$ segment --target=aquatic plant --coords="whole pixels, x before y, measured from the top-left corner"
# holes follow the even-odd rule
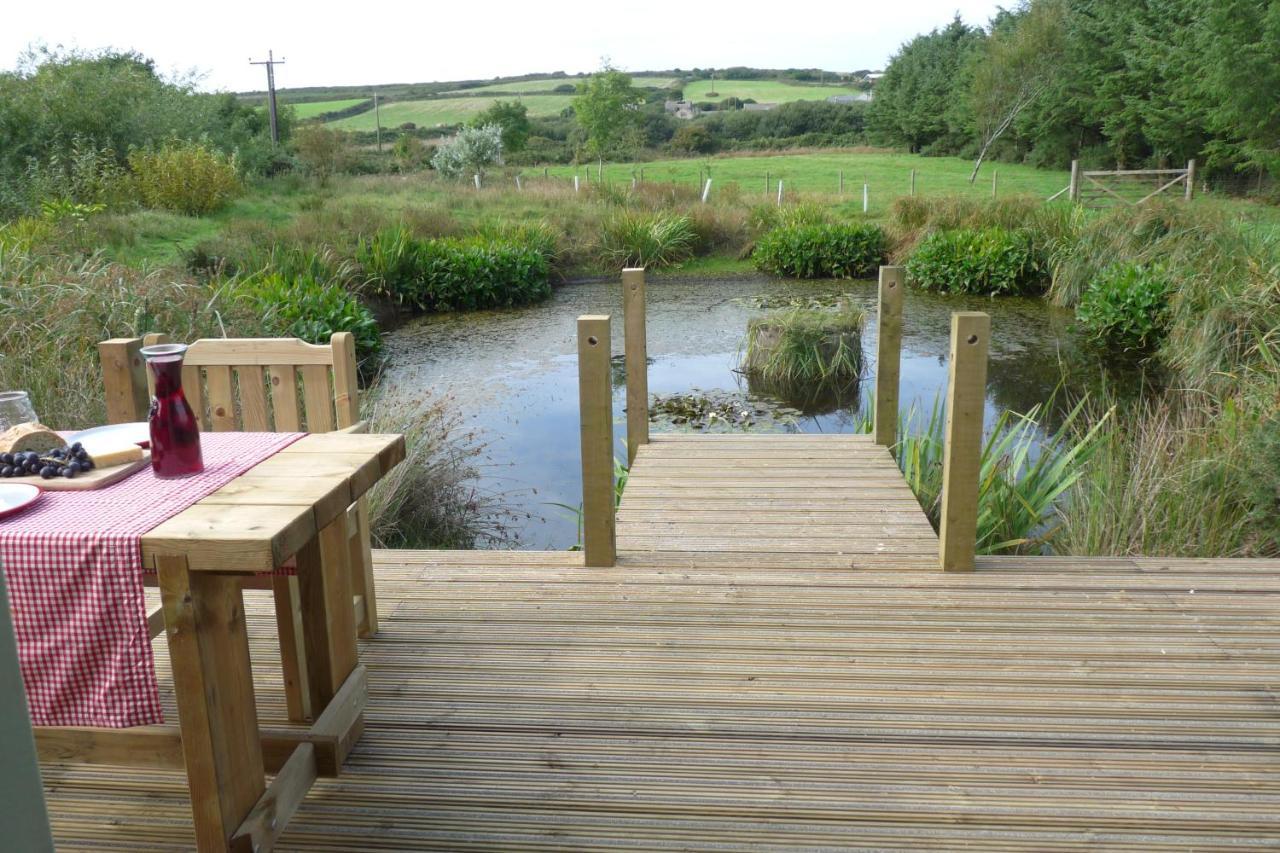
[[[912,253],[906,265],[907,278],[920,289],[957,294],[1012,295],[1030,293],[1047,285],[1047,259],[1036,248],[1029,232],[992,226],[978,229],[961,229],[938,231],[927,236]]]
[[[1077,306],[1076,318],[1095,340],[1131,349],[1144,349],[1158,343],[1167,331],[1169,294],[1172,288],[1167,273],[1161,264],[1138,264],[1128,262],[1109,265],[1091,282]]]
[[[772,274],[800,278],[863,278],[871,276],[885,259],[886,239],[882,229],[874,224],[841,224],[818,224],[784,225],[774,228],[758,240],[752,254],[753,261],[758,269]]]
[[[776,313],[749,321],[740,368],[742,372],[774,384],[791,385],[813,385],[840,382],[854,382],[860,378],[863,365],[861,336],[866,314],[859,308],[847,306],[835,311],[798,309]]]

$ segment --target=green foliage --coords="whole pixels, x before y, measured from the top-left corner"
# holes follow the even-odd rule
[[[1074,407],[1056,431],[1044,437],[1040,419],[1040,405],[1023,414],[1003,411],[988,435],[982,449],[978,498],[977,549],[979,553],[1039,553],[1056,545],[1058,529],[1053,523],[1060,504],[1084,475],[1100,440],[1099,434],[1107,420],[1105,415],[1086,428],[1083,424],[1083,402]],[[936,398],[928,417],[921,422],[915,409],[900,414],[893,453],[911,489],[936,528],[940,523],[943,472],[945,419],[941,400]]]
[[[449,141],[438,146],[430,164],[442,175],[452,180],[469,180],[475,175],[484,175],[489,166],[503,164],[502,128],[496,125],[487,125],[483,127],[464,127]]]
[[[293,146],[299,162],[307,173],[317,178],[321,185],[325,185],[331,176],[349,170],[354,159],[347,133],[319,124],[311,124],[300,128],[294,133]]]
[[[548,235],[543,231],[525,233],[524,238],[478,237],[467,240],[449,239],[416,240],[402,224],[379,231],[359,244],[357,256],[372,285],[380,292],[422,311],[451,311],[526,305],[550,296]]]
[[[907,277],[922,289],[956,294],[1015,295],[1033,292],[1044,287],[1047,263],[1036,249],[1028,232],[993,226],[979,229],[960,229],[934,232],[924,239],[911,256],[906,266]]]
[[[573,100],[573,108],[576,119],[586,136],[586,149],[591,156],[602,159],[634,146],[639,113],[636,107],[644,101],[643,93],[634,87],[628,75],[607,65],[603,69],[578,86],[578,94]]]
[[[948,26],[917,37],[908,43],[892,58],[876,88],[868,117],[873,133],[894,144],[906,145],[911,152],[955,152],[973,137],[972,117],[966,108],[972,58],[985,38],[983,30],[965,25],[957,16]]]
[[[531,123],[528,116],[528,108],[519,101],[498,100],[470,121],[471,127],[482,128],[488,126],[497,126],[501,128],[502,149],[506,152],[517,152],[524,149],[531,129]]]
[[[1130,262],[1111,264],[1090,284],[1077,307],[1076,316],[1081,325],[1098,341],[1134,349],[1148,348],[1159,342],[1167,331],[1168,317],[1168,298],[1172,288],[1166,270],[1158,264],[1142,265]]]
[[[866,315],[861,309],[851,307],[836,311],[796,309],[751,320],[748,325],[746,343],[740,369],[745,373],[776,385],[847,383],[857,381],[861,376],[863,365],[861,337]]]
[[[673,152],[685,154],[705,154],[714,152],[716,148],[716,142],[709,128],[704,123],[690,123],[682,126],[675,131],[671,138],[669,145]]]
[[[752,257],[758,269],[772,274],[800,278],[858,278],[871,276],[884,260],[886,249],[885,233],[878,226],[866,224],[801,224],[780,226],[765,234],[756,244]]]
[[[602,221],[600,235],[601,249],[606,262],[615,267],[660,267],[678,263],[691,256],[698,239],[692,221],[686,216],[657,212],[652,213],[623,208],[612,213]]]
[[[357,297],[339,285],[328,283],[311,275],[292,277],[272,271],[248,275],[233,284],[236,297],[261,313],[267,326],[274,334],[297,338],[316,344],[327,343],[334,333],[344,331],[353,333],[356,344],[357,356],[366,372],[376,365],[381,356],[382,342],[380,330],[372,314]]]
[[[190,142],[171,142],[156,150],[136,150],[130,154],[129,161],[138,195],[147,206],[192,216],[206,215],[222,208],[243,191],[233,158],[219,153],[200,143]]]

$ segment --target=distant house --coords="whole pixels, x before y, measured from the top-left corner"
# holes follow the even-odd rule
[[[779,105],[776,103],[744,103],[742,107],[743,111],[766,111],[774,109]]]
[[[664,111],[679,119],[692,119],[698,113],[693,103],[689,101],[676,101],[668,100],[664,102]]]
[[[862,101],[866,101],[870,99],[869,93],[859,93],[857,94],[827,96],[826,101],[830,103],[843,104],[854,104]]]

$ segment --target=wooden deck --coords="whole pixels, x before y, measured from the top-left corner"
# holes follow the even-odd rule
[[[1280,562],[985,558],[974,573],[938,573],[935,547],[875,448],[858,439],[831,439],[832,455],[817,455],[815,440],[725,439],[656,441],[642,452],[620,514],[618,568],[585,569],[573,553],[383,552],[376,555],[383,631],[360,647],[371,685],[365,733],[342,777],[318,781],[278,847],[290,851],[489,850],[1078,849],[1185,850],[1276,848],[1280,837]],[[173,772],[46,764],[44,777],[59,850],[183,850],[192,845],[184,777]],[[259,707],[264,719],[285,719],[269,599],[248,593]]]

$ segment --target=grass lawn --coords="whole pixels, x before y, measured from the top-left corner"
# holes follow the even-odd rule
[[[973,162],[956,157],[926,157],[898,153],[833,152],[817,153],[711,157],[630,164],[605,164],[604,175],[607,181],[628,182],[643,169],[645,182],[675,182],[695,185],[709,167],[713,195],[727,191],[765,198],[765,174],[770,174],[769,198],[776,199],[778,179],[784,182],[784,195],[789,191],[838,193],[840,170],[844,172],[846,200],[842,207],[860,211],[864,179],[868,184],[869,212],[874,216],[884,215],[895,198],[910,193],[911,171],[916,170],[916,191],[920,194],[953,194],[990,196],[993,171],[998,171],[997,188],[998,194],[1032,194],[1046,198],[1067,185],[1069,173],[1009,164],[985,164],[974,186],[967,183]],[[552,166],[549,174],[569,178],[576,172],[574,166]],[[594,181],[597,173],[594,164],[577,167],[578,173]],[[532,174],[540,174],[541,170],[527,170]]]
[[[458,97],[427,100],[394,102],[384,103],[381,107],[381,120],[383,128],[393,128],[410,121],[420,127],[433,127],[439,125],[452,125],[464,123],[493,104],[498,98],[480,97]],[[569,106],[573,96],[567,95],[538,95],[522,97],[518,99],[527,107],[530,116],[554,115]],[[376,118],[374,112],[370,111],[330,123],[335,128],[354,131],[371,131],[376,129]]]
[[[823,100],[833,95],[863,94],[852,87],[808,85],[767,80],[700,80],[685,85],[683,91],[685,100],[696,101],[718,101],[728,97],[749,98],[762,103],[779,103],[803,100]]]
[[[293,107],[296,117],[301,120],[310,119],[325,113],[340,111],[369,101],[369,98],[355,98],[338,100],[285,104]]]
[[[495,93],[523,93],[550,92],[558,86],[566,84],[576,85],[587,78],[549,78],[517,82],[499,83],[464,89],[456,90],[456,93],[490,92]],[[665,88],[678,79],[673,77],[649,76],[632,76],[633,85],[642,88]]]

